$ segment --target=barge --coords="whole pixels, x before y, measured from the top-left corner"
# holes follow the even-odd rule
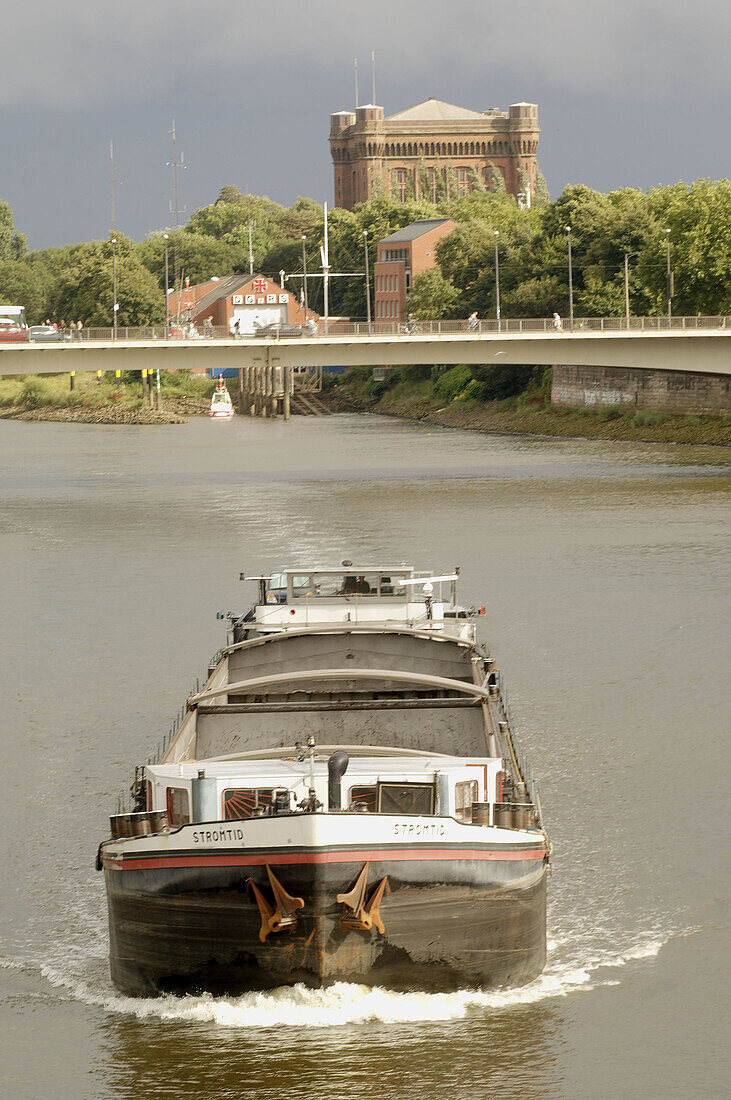
[[[210,664],[204,686],[192,694],[156,758],[136,768],[129,807],[119,807],[96,860],[106,879],[112,979],[121,990],[135,995],[204,991],[233,994],[302,982],[316,988],[343,981],[427,991],[521,985],[542,973],[546,948],[546,884],[550,851],[536,785],[530,777],[513,730],[500,670],[476,638],[477,611],[457,603],[457,573],[435,577],[406,566],[366,567],[344,562],[337,568],[297,567],[254,578],[258,597],[246,614],[230,614],[227,642]]]

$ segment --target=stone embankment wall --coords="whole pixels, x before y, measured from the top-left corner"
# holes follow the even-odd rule
[[[623,409],[652,409],[690,414],[715,415],[731,411],[731,377],[672,371],[567,365],[559,365],[552,367],[551,400],[553,404],[580,407],[618,406]]]

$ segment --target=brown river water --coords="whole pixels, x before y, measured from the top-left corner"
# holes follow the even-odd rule
[[[482,435],[357,414],[276,422],[194,420],[182,427],[121,427],[0,421],[0,551],[3,789],[0,805],[0,1081],[8,1098],[309,1098],[646,1097],[728,1096],[729,1062],[723,1030],[728,950],[727,812],[723,799],[728,756],[730,454],[722,450]],[[488,605],[483,630],[506,677],[513,712],[540,788],[556,858],[549,903],[549,957],[544,976],[526,988],[496,993],[403,994],[343,984],[325,991],[289,989],[237,998],[190,997],[135,1000],[118,995],[107,976],[105,890],[92,864],[119,789],[129,784],[133,765],[149,756],[224,635],[215,611],[246,608],[251,594],[238,571],[342,558],[409,561],[418,567],[461,568],[464,600]]]

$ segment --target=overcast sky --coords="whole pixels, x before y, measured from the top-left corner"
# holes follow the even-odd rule
[[[115,146],[118,228],[138,239],[170,222],[169,128],[173,117],[187,166],[181,177],[181,200],[188,212],[215,200],[220,187],[228,183],[288,204],[301,194],[332,202],[332,169],[328,145],[329,113],[354,106],[353,57],[359,57],[361,102],[370,98],[370,50],[376,50],[378,101],[389,115],[431,96],[477,110],[524,100],[538,103],[542,132],[538,158],[554,198],[569,181],[605,190],[729,175],[731,98],[731,4],[725,0],[403,0],[130,0],[113,6],[103,0],[25,0],[5,22],[0,80],[0,197],[12,204],[17,228],[27,234],[32,248],[105,236],[110,226],[108,140]]]

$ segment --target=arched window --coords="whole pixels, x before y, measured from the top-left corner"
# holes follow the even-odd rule
[[[407,198],[408,180],[408,171],[404,168],[396,169],[396,199],[401,202],[405,202]]]

